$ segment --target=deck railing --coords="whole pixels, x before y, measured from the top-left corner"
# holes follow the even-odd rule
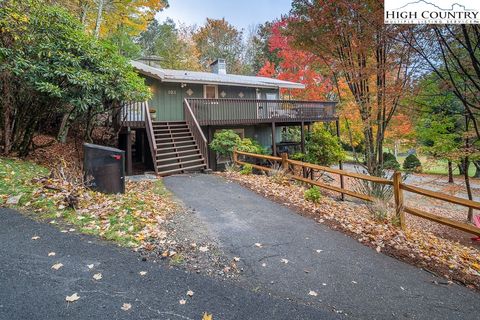
[[[148,104],[147,102],[124,102],[120,110],[120,113],[118,119],[120,125],[125,127],[140,128],[145,127],[146,117],[150,118]]]
[[[184,99],[184,112],[185,120],[190,130],[191,130],[197,145],[203,157],[208,168],[209,168],[208,151],[208,142],[193,111],[192,110],[190,105],[187,99]]]
[[[335,102],[308,101],[288,100],[269,100],[247,99],[214,99],[186,98],[192,111],[200,125],[250,124],[276,122],[322,121],[336,120],[335,106]]]
[[[155,139],[155,135],[153,129],[152,121],[150,116],[148,102],[145,102],[144,105],[145,122],[144,123],[149,144],[155,173],[158,173],[157,162],[157,147]]]

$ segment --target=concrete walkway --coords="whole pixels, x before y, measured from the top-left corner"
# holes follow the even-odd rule
[[[236,184],[214,175],[179,175],[165,178],[165,185],[190,208],[195,209],[196,214],[207,223],[227,253],[240,258],[239,266],[244,268],[243,284],[256,291],[265,292],[274,296],[309,304],[321,310],[331,310],[343,318],[360,319],[478,319],[480,315],[479,303],[480,294],[461,286],[443,284],[445,280],[384,255],[373,250],[342,234],[299,215],[287,208],[270,201]],[[308,295],[313,290],[317,296]]]
[[[256,293],[228,282],[219,281],[202,275],[188,273],[182,270],[169,268],[167,263],[155,263],[148,261],[142,261],[136,253],[92,237],[70,233],[62,233],[56,228],[48,224],[36,222],[15,211],[0,208],[0,319],[10,320],[23,319],[137,319],[181,320],[190,319],[201,320],[203,312],[208,311],[215,320],[226,319],[333,319],[337,316],[330,312],[324,312],[315,308],[277,298],[261,293]],[[71,303],[66,302],[65,297],[76,293],[81,297],[78,301]],[[95,273],[102,273],[102,279],[96,281],[92,278]],[[121,309],[124,303],[132,304],[127,312]],[[58,262],[64,266],[57,270],[50,268]],[[189,289],[195,292],[190,298],[186,294]],[[178,302],[182,299],[187,301],[183,305]],[[139,271],[146,271],[146,275],[140,275]],[[55,252],[55,256],[49,256],[49,252]],[[35,236],[39,236],[35,241],[31,238]]]

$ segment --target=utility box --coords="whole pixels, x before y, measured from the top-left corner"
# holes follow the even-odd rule
[[[99,145],[84,143],[84,176],[87,187],[105,193],[125,193],[125,151],[118,149]]]

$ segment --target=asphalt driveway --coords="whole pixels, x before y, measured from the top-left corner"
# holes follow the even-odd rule
[[[15,211],[0,208],[0,319],[10,320],[21,319],[186,319],[200,319],[205,311],[213,315],[213,319],[334,319],[336,314],[294,302],[251,291],[233,284],[171,268],[167,264],[142,261],[136,253],[89,236],[79,235],[74,232],[63,233],[56,228],[48,224],[36,222]],[[76,292],[80,300],[68,303],[65,298]],[[60,262],[64,266],[55,271],[50,267]],[[102,278],[98,280],[93,279],[93,275],[101,272]],[[121,310],[124,304],[132,305],[129,310]],[[187,296],[188,289],[194,292],[192,297]],[[185,304],[179,304],[181,299],[185,300]],[[144,276],[139,274],[145,270]]]
[[[206,223],[227,254],[240,258],[239,264],[244,270],[242,283],[248,288],[284,299],[310,304],[321,310],[330,310],[343,318],[362,319],[479,319],[479,293],[455,284],[446,284],[444,280],[415,267],[378,253],[343,234],[299,215],[287,208],[262,197],[246,188],[215,175],[173,175],[164,179],[165,185]]]

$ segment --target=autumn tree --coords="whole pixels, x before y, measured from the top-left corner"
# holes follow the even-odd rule
[[[384,138],[388,126],[395,113],[412,69],[410,48],[392,40],[401,27],[384,24],[383,4],[378,1],[342,0],[333,2],[325,0],[294,0],[287,32],[292,36],[296,48],[307,51],[323,62],[338,79],[343,79],[347,84],[361,117],[365,146],[366,170],[373,175],[382,175]]]
[[[175,69],[200,70],[199,55],[197,50],[187,30],[177,28],[176,24],[171,19],[167,19],[166,21],[160,24],[157,20],[153,20],[146,30],[140,34],[137,41],[141,47],[143,55],[149,56],[152,55],[159,57],[159,65],[164,68]]]
[[[286,28],[288,24],[288,19],[283,19],[272,24],[269,32],[268,47],[272,59],[266,60],[264,65],[259,71],[258,75],[277,78],[283,80],[297,82],[305,84],[305,89],[296,89],[282,90],[282,93],[296,99],[305,100],[326,100],[328,95],[332,93],[332,85],[329,79],[323,76],[319,71],[321,64],[319,59],[313,54],[307,51],[297,49],[291,46],[292,39],[283,32]]]
[[[193,34],[193,39],[199,52],[199,57],[202,67],[207,70],[211,62],[218,58],[222,58],[226,60],[227,64],[227,72],[232,73],[241,74],[246,73],[242,63],[242,56],[244,51],[243,32],[238,30],[224,19],[213,19],[207,18],[206,23]]]
[[[270,49],[270,39],[272,35],[272,27],[275,22],[265,22],[264,24],[258,25],[250,29],[247,39],[245,58],[245,62],[250,68],[253,74],[257,74],[268,61],[274,66],[278,66],[281,60],[277,54],[279,49]]]
[[[98,38],[99,36],[103,37],[115,32],[122,26],[127,28],[132,31],[132,35],[137,34],[145,29],[149,21],[153,20],[156,13],[168,6],[167,0],[49,0],[50,3],[59,5],[67,9],[79,19],[84,26]]]

